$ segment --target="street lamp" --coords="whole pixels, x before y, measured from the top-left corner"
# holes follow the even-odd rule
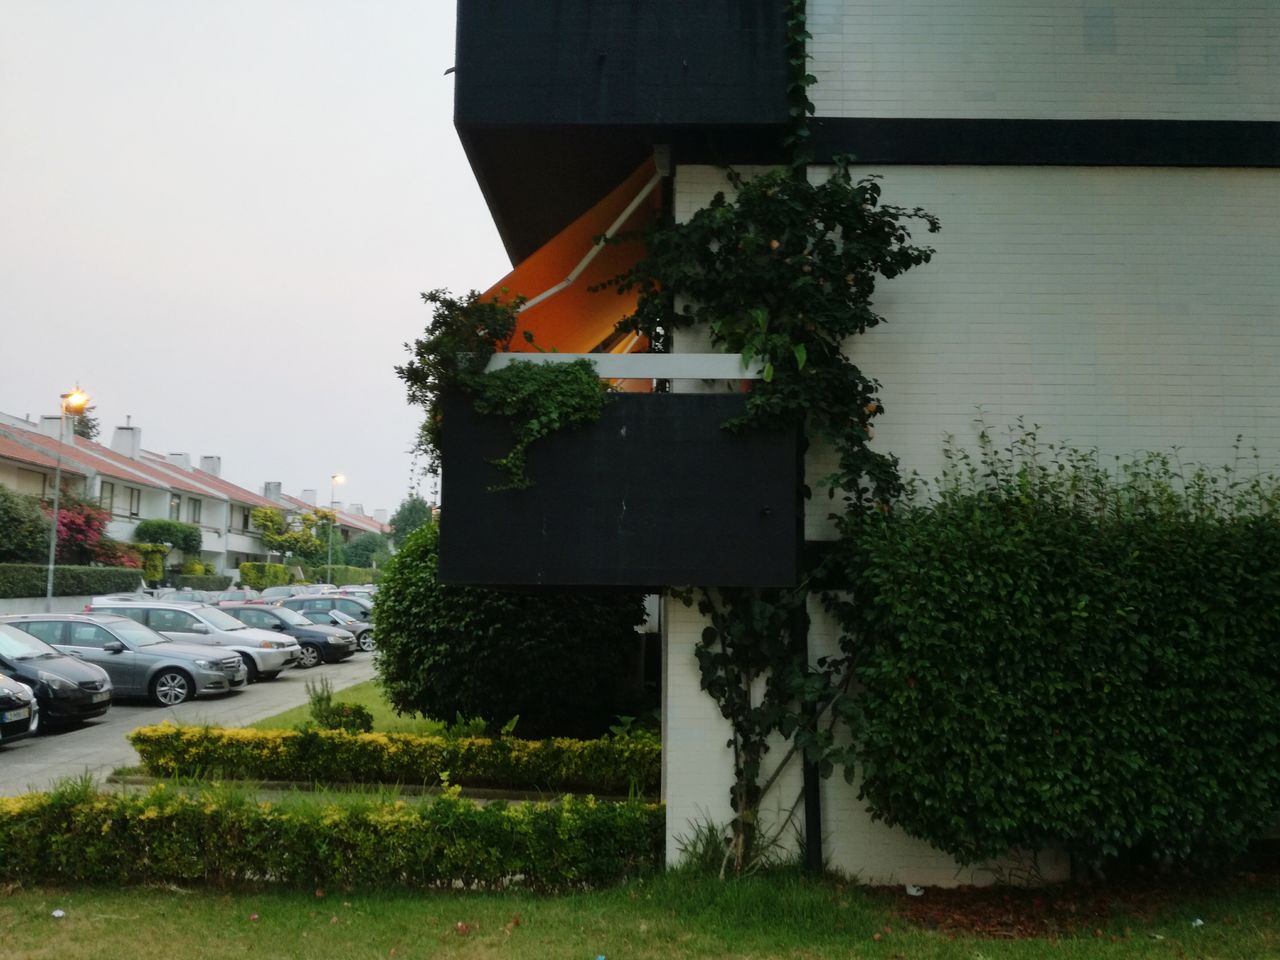
[[[334,509],[335,497],[335,486],[345,483],[346,478],[342,473],[331,475],[330,504],[330,510],[333,516],[330,522],[328,534],[328,556],[326,582],[332,583],[332,552],[334,527],[336,522],[336,513]]]
[[[60,395],[59,430],[53,500],[52,521],[49,538],[48,563],[46,586],[46,612],[52,612],[53,587],[59,517],[62,451],[67,415],[78,416],[84,413],[92,399],[77,386],[73,391]]]

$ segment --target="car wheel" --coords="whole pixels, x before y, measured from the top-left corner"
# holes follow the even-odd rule
[[[195,692],[194,685],[190,677],[184,671],[173,669],[163,670],[151,683],[151,697],[158,704],[162,706],[173,706],[191,699]]]
[[[369,652],[373,651],[375,646],[372,631],[365,631],[357,637],[357,641],[359,649],[364,652]]]
[[[281,671],[277,670],[276,671],[260,672],[257,678],[262,681],[271,681],[276,679],[279,675]]]
[[[250,684],[257,682],[261,677],[260,672],[254,660],[250,655],[242,653],[240,656],[246,668],[246,681]]]
[[[303,668],[312,668],[318,665],[322,662],[322,655],[318,646],[311,644],[301,644],[301,654],[298,665]]]

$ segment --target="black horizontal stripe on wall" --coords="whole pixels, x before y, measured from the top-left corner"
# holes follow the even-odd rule
[[[1192,166],[1280,167],[1280,122],[1255,121],[1098,120],[879,118],[815,118],[812,122],[812,140],[815,159],[821,162],[842,154],[853,155],[858,163],[896,164]]]

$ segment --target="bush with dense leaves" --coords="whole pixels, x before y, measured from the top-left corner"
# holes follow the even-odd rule
[[[658,793],[661,765],[660,743],[654,737],[632,736],[590,740],[554,739],[535,741],[514,738],[438,737],[407,734],[351,733],[339,730],[266,730],[186,726],[164,723],[135,730],[128,737],[149,773],[160,777],[216,775],[227,779],[262,779],[325,783],[399,783],[433,786],[445,780],[457,785],[547,791],[574,791],[604,794]]]
[[[228,575],[205,574],[201,575],[191,574],[179,574],[171,577],[174,588],[183,589],[222,591],[229,588],[233,578]]]
[[[595,736],[605,731],[612,717],[636,712],[623,681],[628,652],[639,642],[635,627],[644,620],[640,595],[598,595],[563,592],[509,593],[492,589],[446,586],[437,582],[438,526],[431,522],[410,535],[385,572],[375,604],[378,627],[378,671],[390,702],[398,711],[438,717],[482,717],[495,728],[518,715],[517,733],[522,736]]]
[[[280,586],[287,585],[290,581],[290,575],[287,567],[283,564],[277,563],[245,562],[240,564],[239,570],[241,583],[252,589],[261,590],[271,586]]]
[[[1009,849],[1061,844],[1086,857],[1223,861],[1280,818],[1280,484],[1259,472],[1178,470],[1164,457],[1148,456],[1108,472],[1092,454],[1042,447],[1031,433],[1020,433],[1006,449],[987,441],[979,462],[951,450],[952,468],[932,494],[891,512],[848,518],[847,538],[828,572],[853,592],[828,597],[846,631],[844,645],[859,693],[834,704],[848,724],[852,743],[828,756],[858,776],[871,812],[967,862],[996,857]]]
[[[533,890],[579,889],[610,884],[662,868],[665,816],[661,805],[568,798],[554,803],[480,805],[448,794],[438,799],[407,802],[358,797],[337,802],[299,796],[263,803],[254,795],[216,787],[178,791],[162,785],[140,794],[98,794],[86,783],[0,800],[0,881],[25,884],[156,884],[269,885],[301,889],[331,887],[335,889],[520,887]]]
[[[48,556],[49,520],[43,511],[37,498],[16,493],[0,485],[0,563],[35,563]]]
[[[88,596],[120,592],[132,592],[140,586],[142,576],[137,568],[98,567],[59,565],[54,570],[53,592],[55,596]],[[36,598],[45,596],[48,568],[46,564],[0,564],[0,598]]]
[[[134,540],[138,543],[162,544],[167,543],[189,557],[198,558],[202,544],[202,534],[199,526],[174,520],[164,519],[147,519],[139,522],[134,530]]]

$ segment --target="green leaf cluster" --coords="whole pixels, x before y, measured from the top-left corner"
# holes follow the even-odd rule
[[[53,591],[55,596],[88,596],[118,592],[131,592],[137,589],[143,577],[143,571],[134,568],[60,565],[54,569]],[[0,598],[33,598],[46,596],[48,564],[6,564],[0,564]]]
[[[661,805],[567,797],[554,803],[507,804],[499,801],[480,804],[449,795],[437,799],[401,801],[361,797],[327,801],[298,796],[262,803],[251,793],[216,787],[176,790],[163,785],[138,794],[98,794],[82,783],[50,793],[0,799],[0,879],[7,882],[56,884],[157,884],[352,889],[507,888],[514,884],[540,892],[605,886],[662,868],[665,814]]]
[[[139,522],[134,530],[134,541],[139,544],[162,544],[167,543],[189,557],[198,558],[202,544],[202,534],[198,525],[167,519],[147,519]]]
[[[128,737],[150,773],[158,777],[207,776],[214,770],[222,778],[288,780],[313,783],[407,783],[432,785],[444,782],[466,786],[626,795],[632,787],[646,794],[657,794],[661,769],[660,743],[650,737],[612,737],[588,740],[557,738],[538,741],[508,737],[439,737],[397,733],[361,733],[339,729],[309,730],[268,730],[185,727],[165,723],[132,731]],[[317,722],[325,727],[338,703],[321,701]]]
[[[35,563],[47,557],[50,521],[43,511],[37,498],[17,493],[0,485],[0,563]]]
[[[594,736],[605,730],[614,716],[638,712],[624,684],[628,654],[640,640],[635,628],[644,618],[642,598],[635,594],[589,594],[561,591],[514,593],[493,589],[447,586],[437,581],[438,527],[433,522],[413,532],[385,570],[375,602],[379,652],[376,666],[389,700],[398,712],[438,717],[482,717],[494,731],[514,715],[520,716],[520,732],[527,736]]]
[[[1182,468],[1170,457],[1152,455],[1105,466],[1090,452],[1041,446],[1033,431],[1017,430],[1006,447],[987,436],[976,458],[951,448],[947,473],[889,514],[850,515],[827,573],[845,589],[826,598],[843,627],[844,664],[859,692],[832,704],[852,741],[827,753],[859,787],[872,813],[968,863],[1059,843],[1089,859],[1124,857],[1144,862],[1225,860],[1280,817],[1280,481],[1255,470]]]
[[[287,585],[290,581],[288,569],[284,564],[278,563],[245,562],[239,566],[240,582],[252,589],[261,590],[267,587]]]

